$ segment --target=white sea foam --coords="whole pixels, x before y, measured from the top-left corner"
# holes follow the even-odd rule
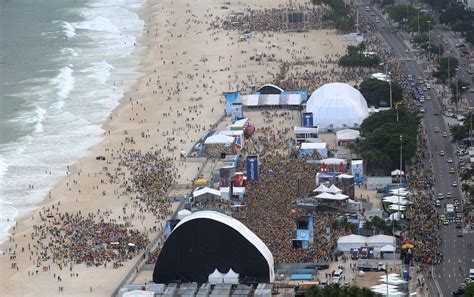
[[[0,155],[0,179],[5,175],[8,170],[8,163],[7,163],[5,158]]]
[[[63,30],[65,37],[70,38],[74,37],[76,34],[75,29],[69,22],[63,21],[61,22]]]
[[[88,20],[88,21],[72,23],[75,29],[84,30],[97,31],[113,33],[120,33],[120,31],[117,27],[112,24],[108,18],[101,16],[96,16],[93,18]]]
[[[74,85],[75,81],[73,75],[73,70],[69,67],[72,67],[72,65],[68,65],[70,66],[63,67],[60,71],[58,75],[54,78],[52,80],[53,83],[56,84],[56,88],[57,92],[56,93],[59,97],[63,99],[67,97],[72,89],[74,88]]]
[[[110,76],[111,72],[114,68],[113,66],[108,63],[104,61],[100,62],[91,64],[94,65],[83,70],[84,73],[91,73],[87,76],[91,78],[92,78],[103,84],[107,81]]]
[[[103,133],[101,126],[104,119],[117,104],[123,93],[122,88],[126,88],[133,84],[140,74],[135,72],[139,59],[122,58],[131,54],[135,46],[135,40],[143,31],[143,23],[134,12],[126,10],[131,7],[136,9],[144,4],[145,0],[91,0],[85,7],[75,8],[74,13],[79,12],[84,21],[76,22],[59,21],[60,28],[53,33],[49,32],[47,37],[56,38],[63,36],[73,38],[74,42],[61,42],[62,46],[68,46],[58,50],[60,54],[54,61],[63,67],[58,69],[46,68],[37,70],[46,79],[35,79],[25,82],[15,95],[7,94],[25,99],[25,105],[13,121],[19,126],[24,125],[28,134],[11,143],[0,144],[0,196],[4,201],[0,201],[0,243],[7,239],[9,227],[13,226],[15,217],[32,207],[43,199],[61,176],[64,176],[64,170],[67,165],[88,154],[87,149],[101,141]],[[34,83],[34,88],[27,88],[30,83]],[[114,85],[112,81],[121,83]],[[30,188],[31,183],[35,189]]]

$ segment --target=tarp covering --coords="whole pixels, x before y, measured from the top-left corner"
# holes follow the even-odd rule
[[[216,196],[221,197],[221,192],[218,190],[207,187],[204,187],[204,188],[197,190],[196,189],[193,193],[193,197],[195,198],[205,194],[210,194]]]
[[[342,142],[353,141],[359,138],[360,136],[360,132],[356,130],[350,129],[344,129],[336,132],[336,141],[338,142]]]
[[[155,292],[149,291],[138,290],[134,290],[132,291],[126,292],[121,296],[126,297],[153,297],[155,296]]]
[[[207,138],[204,143],[207,144],[227,144],[229,145],[233,143],[234,142],[234,138],[233,137],[219,134],[215,134]]]
[[[301,147],[299,147],[303,150],[317,150],[326,149],[327,145],[326,143],[301,143]]]

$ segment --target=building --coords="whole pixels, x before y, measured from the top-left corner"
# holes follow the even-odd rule
[[[180,283],[191,282],[204,283],[208,281],[208,276],[216,270],[226,272],[231,269],[239,274],[241,283],[273,282],[275,278],[273,257],[269,249],[255,234],[239,221],[228,216],[214,211],[198,211],[186,217],[177,224],[164,244],[156,263],[153,275],[153,282],[166,284],[176,282]]]
[[[340,83],[329,83],[315,90],[308,100],[306,106],[306,112],[313,112],[313,123],[318,126],[321,131],[335,131],[352,127],[358,127],[369,114],[367,103],[365,99],[359,91],[348,84]]]

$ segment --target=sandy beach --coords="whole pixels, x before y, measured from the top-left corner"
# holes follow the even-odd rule
[[[46,250],[39,242],[49,239],[40,237],[35,226],[51,226],[66,214],[79,214],[103,223],[120,224],[136,229],[150,239],[154,238],[176,205],[163,202],[161,209],[151,209],[154,204],[138,199],[140,193],[126,190],[133,175],[123,161],[129,157],[150,153],[159,157],[158,164],[166,164],[159,169],[168,174],[170,184],[190,185],[202,164],[181,161],[179,151],[188,151],[223,114],[225,106],[223,92],[240,89],[246,92],[251,84],[273,83],[280,71],[282,62],[295,63],[304,59],[316,63],[289,67],[289,76],[305,70],[322,75],[314,78],[315,84],[322,84],[337,76],[339,68],[327,60],[334,60],[345,52],[345,44],[335,30],[314,30],[298,33],[270,32],[252,32],[250,38],[242,40],[240,31],[217,28],[212,24],[224,19],[233,12],[242,12],[246,9],[276,8],[286,5],[286,1],[256,0],[227,4],[228,9],[222,9],[223,2],[212,0],[174,0],[150,1],[140,14],[146,25],[137,49],[143,52],[140,71],[143,75],[136,85],[125,95],[120,104],[104,123],[104,138],[100,144],[90,149],[90,156],[64,169],[64,177],[51,191],[42,204],[24,218],[19,219],[9,242],[1,246],[4,254],[0,256],[1,296],[109,296],[136,261],[137,256],[115,268],[111,265],[87,266],[83,263],[60,266],[42,253]],[[274,58],[257,61],[252,59],[258,52]],[[308,1],[293,1],[304,6]],[[96,156],[103,156],[106,160],[97,160]],[[45,248],[51,253],[52,246]]]

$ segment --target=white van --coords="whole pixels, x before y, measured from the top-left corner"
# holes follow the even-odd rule
[[[474,269],[470,269],[469,272],[469,279],[470,277],[473,281],[474,279]]]
[[[343,270],[339,269],[338,269],[334,272],[333,277],[333,283],[339,283],[340,279],[342,278]]]

